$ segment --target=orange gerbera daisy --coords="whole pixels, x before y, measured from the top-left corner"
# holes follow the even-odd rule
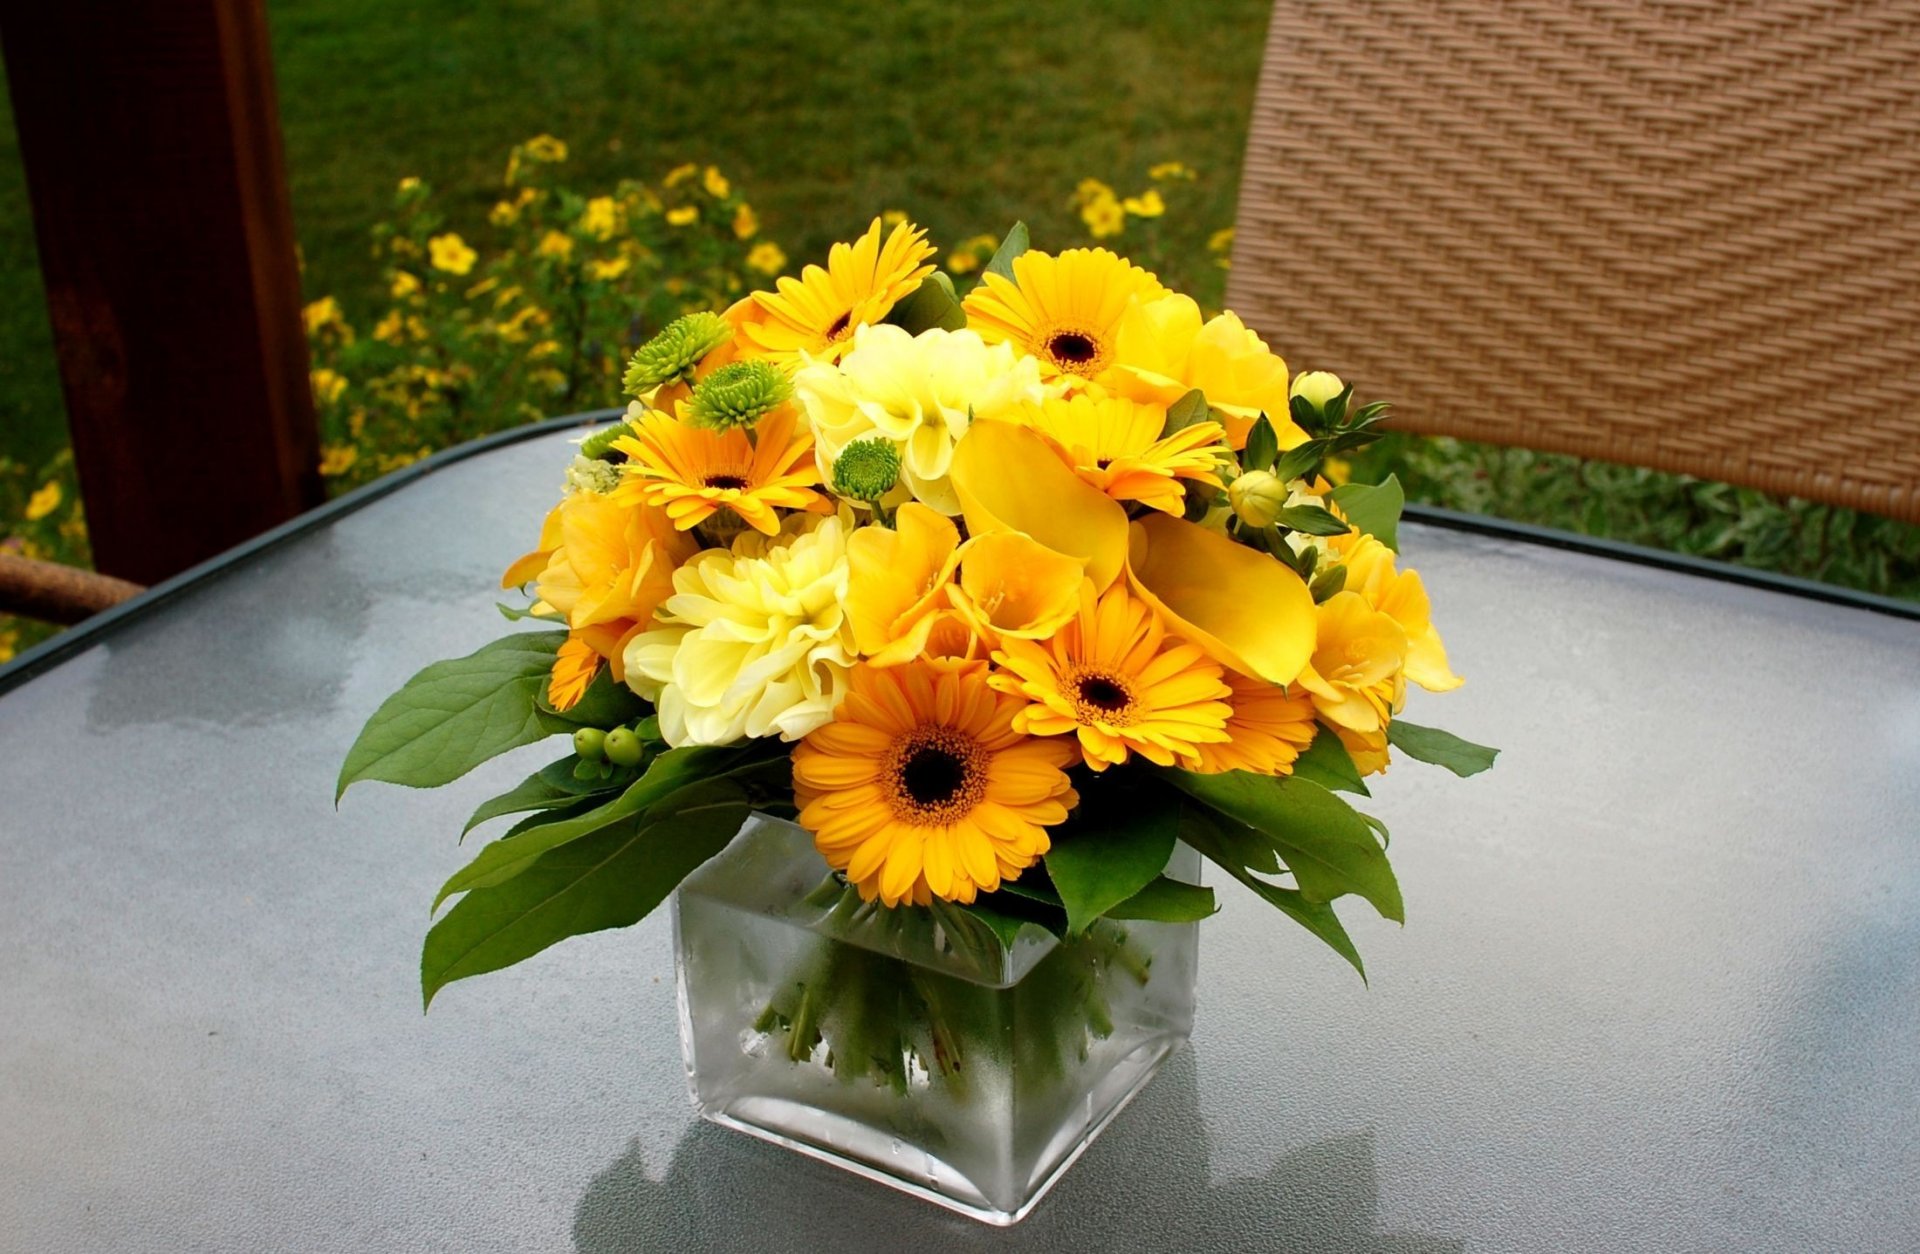
[[[1312,743],[1317,729],[1314,703],[1305,695],[1289,695],[1287,688],[1229,671],[1224,675],[1231,692],[1228,701],[1232,711],[1226,722],[1227,742],[1197,744],[1198,765],[1192,768],[1204,774],[1240,770],[1267,775],[1291,775],[1293,761]]]
[[[1166,410],[1117,397],[1097,398],[1084,394],[1068,398],[1047,400],[1039,409],[1027,411],[1026,422],[1043,435],[1061,457],[1084,480],[1116,500],[1134,500],[1175,516],[1182,515],[1186,500],[1180,480],[1189,479],[1218,488],[1223,486],[1214,471],[1229,454],[1220,425],[1210,421],[1196,422],[1162,439]]]
[[[599,654],[584,638],[571,636],[558,648],[549,678],[547,700],[556,710],[565,711],[579,703],[597,672],[601,661]]]
[[[857,666],[850,675],[850,690],[831,722],[811,732],[793,752],[793,781],[800,823],[812,831],[821,854],[856,886],[865,900],[926,904],[933,898],[969,903],[1032,865],[1050,846],[1047,827],[1062,822],[1079,799],[1063,770],[1074,758],[1070,743],[1030,737],[1012,727],[1019,699],[993,692],[983,674],[943,671],[918,660],[898,667]]]
[[[1104,249],[1069,249],[1055,256],[1030,250],[1012,261],[1013,280],[989,273],[964,302],[969,327],[990,343],[1011,342],[1037,359],[1045,377],[1069,376],[1092,381],[1115,362],[1117,326],[1135,298],[1151,300],[1167,294],[1154,275]]]
[[[677,529],[689,530],[725,508],[765,535],[779,533],[778,508],[831,512],[831,503],[812,488],[819,482],[811,434],[794,411],[775,411],[759,423],[753,440],[743,427],[717,431],[691,426],[654,410],[632,424],[635,434],[619,437],[612,446],[628,456],[620,470],[629,477],[614,494],[619,501],[642,500],[665,511]]]
[[[903,221],[882,241],[883,224],[877,217],[863,236],[852,243],[835,243],[830,250],[827,267],[807,265],[799,278],[783,277],[777,281],[778,293],[757,292],[751,297],[756,307],[735,321],[739,355],[770,359],[789,366],[797,364],[802,353],[835,363],[852,345],[852,333],[859,325],[879,322],[934,269],[926,260],[936,251],[921,229]]]
[[[1198,760],[1198,745],[1228,741],[1229,689],[1220,666],[1195,645],[1170,639],[1151,608],[1131,595],[1124,584],[1115,584],[1096,598],[1089,585],[1083,585],[1078,615],[1046,642],[1004,636],[992,658],[1001,669],[988,679],[993,687],[1031,702],[1013,719],[1016,730],[1047,736],[1075,733],[1087,764],[1096,771],[1125,762],[1132,751],[1159,765],[1190,765]]]

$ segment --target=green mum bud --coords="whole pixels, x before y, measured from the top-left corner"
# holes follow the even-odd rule
[[[710,352],[729,341],[733,329],[720,314],[700,312],[677,318],[633,355],[623,380],[627,392],[635,397],[664,383],[691,378],[695,365]]]
[[[878,500],[894,487],[898,480],[900,461],[898,452],[889,441],[877,438],[855,440],[845,447],[833,465],[832,476],[834,490],[841,496],[870,503]]]
[[[1229,484],[1229,498],[1233,509],[1243,522],[1258,529],[1274,524],[1290,495],[1287,485],[1272,474],[1263,470],[1246,471]]]
[[[623,421],[595,432],[582,443],[580,456],[592,460],[607,460],[624,459],[613,448],[614,442],[622,436],[634,434],[633,429],[627,422]]]
[[[793,394],[792,382],[783,370],[767,361],[733,362],[716,370],[698,385],[691,400],[687,418],[695,425],[718,430],[749,426],[790,399]]]

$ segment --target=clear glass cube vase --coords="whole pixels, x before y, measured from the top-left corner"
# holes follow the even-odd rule
[[[1084,936],[1062,939],[1036,923],[1003,924],[997,931],[950,907],[886,909],[868,904],[828,871],[804,828],[756,815],[727,850],[688,878],[674,900],[681,1041],[694,1103],[705,1118],[818,1158],[987,1223],[1017,1223],[1191,1033],[1198,925],[1101,920]],[[1198,881],[1198,857],[1181,845],[1168,871],[1175,878]]]

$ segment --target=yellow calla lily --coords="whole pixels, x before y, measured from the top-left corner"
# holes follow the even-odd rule
[[[1316,608],[1307,586],[1294,572],[1269,555],[1241,545],[1219,533],[1165,514],[1150,514],[1132,524],[1129,572],[1134,591],[1163,615],[1169,632],[1203,647],[1215,659],[1241,673],[1282,685],[1294,681],[1313,654],[1316,640]]]
[[[1126,564],[1128,544],[1127,518],[1124,507],[1084,481],[1054,454],[1041,435],[1030,429],[1001,421],[976,421],[955,446],[950,474],[970,534],[976,537],[995,532],[1020,532],[1047,548],[1082,561],[1097,591],[1110,586]]]

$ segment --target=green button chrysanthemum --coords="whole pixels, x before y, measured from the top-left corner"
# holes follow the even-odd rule
[[[833,466],[832,477],[834,491],[844,497],[869,502],[877,501],[896,485],[900,468],[900,456],[890,441],[870,438],[851,442],[841,452]]]
[[[793,396],[793,384],[784,371],[766,360],[728,363],[716,370],[697,386],[687,412],[688,420],[697,426],[718,430],[750,426],[762,417],[787,402]]]
[[[648,390],[666,383],[690,379],[699,361],[732,337],[732,327],[722,316],[709,312],[700,312],[679,317],[636,351],[624,375],[623,384],[628,393],[636,398]]]
[[[624,460],[624,456],[613,449],[614,442],[623,436],[634,434],[633,429],[628,423],[623,421],[595,432],[584,441],[581,447],[581,456],[588,459],[613,461]]]

